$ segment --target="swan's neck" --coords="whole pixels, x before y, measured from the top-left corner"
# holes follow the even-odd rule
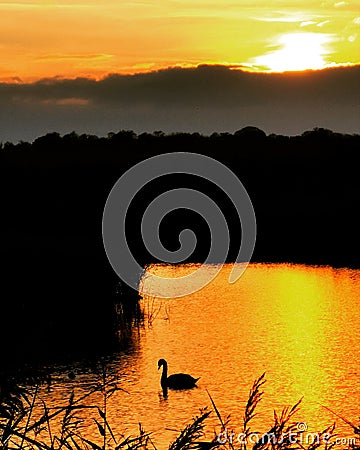
[[[168,367],[166,363],[163,366],[162,374],[161,379],[161,383],[162,385],[166,385],[167,383],[167,377]]]

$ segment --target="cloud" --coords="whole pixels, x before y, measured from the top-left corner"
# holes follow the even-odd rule
[[[332,22],[329,20],[324,20],[324,21],[317,23],[317,27],[323,27],[323,26],[328,24]]]
[[[58,3],[52,2],[54,3],[34,2],[0,2],[0,10],[31,10],[38,9],[42,10],[47,9],[54,9],[58,10],[59,8],[64,9],[77,9],[92,8],[97,5],[77,3],[72,4],[68,3],[62,4],[64,3]]]
[[[317,23],[314,21],[310,21],[312,20],[308,21],[301,22],[300,27],[311,26],[309,25],[314,25]]]
[[[253,17],[253,19],[264,22],[287,23],[295,23],[308,24],[317,23],[313,21],[317,19],[324,17],[321,15],[304,11],[278,11],[276,12],[271,12],[271,14],[267,14],[260,16]]]
[[[319,22],[318,21],[310,20],[302,22],[301,21],[300,27],[315,26],[320,28],[330,23],[331,23],[331,21],[327,19]]]
[[[89,99],[70,97],[70,98],[50,99],[46,99],[41,101],[41,104],[46,105],[65,105],[82,106],[89,105],[90,102]]]
[[[40,61],[52,61],[75,60],[106,60],[114,58],[114,55],[110,54],[101,53],[99,54],[56,54],[42,55],[35,58],[35,60]]]
[[[200,66],[196,68],[174,68],[153,72],[131,75],[112,74],[98,81],[87,78],[65,79],[46,79],[28,84],[18,83],[0,83],[0,122],[2,126],[0,141],[31,140],[46,132],[55,131],[62,133],[73,131],[103,135],[110,131],[122,129],[132,129],[137,132],[160,130],[167,132],[176,131],[198,131],[206,134],[216,131],[234,131],[244,126],[255,125],[269,133],[297,134],[318,126],[341,132],[359,133],[359,106],[356,100],[359,96],[359,86],[360,66],[327,69],[319,71],[277,74],[251,73],[224,66]]]

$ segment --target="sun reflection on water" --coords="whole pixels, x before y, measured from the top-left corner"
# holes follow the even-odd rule
[[[250,264],[240,279],[232,285],[228,280],[233,266],[225,265],[215,279],[201,290],[180,298],[161,299],[150,295],[143,296],[141,304],[145,316],[143,326],[134,332],[139,334],[136,347],[111,357],[111,370],[118,375],[120,386],[127,391],[118,391],[110,401],[108,410],[109,420],[117,430],[137,435],[139,421],[146,431],[151,431],[158,448],[167,448],[170,442],[202,407],[212,407],[207,391],[211,394],[220,413],[224,416],[231,414],[234,432],[240,432],[244,409],[253,380],[266,371],[265,392],[252,425],[252,430],[266,432],[272,424],[273,412],[294,404],[303,397],[300,411],[294,420],[308,423],[309,430],[319,431],[332,424],[336,418],[323,405],[357,423],[359,412],[360,386],[358,382],[360,354],[360,271],[286,264]],[[169,373],[185,372],[200,378],[197,388],[185,391],[169,391],[168,398],[164,398],[160,384],[160,373],[157,369],[157,361],[164,357],[169,364]],[[74,383],[60,378],[53,390],[46,397],[48,402],[63,403],[72,384],[85,393],[95,376],[88,371],[81,374],[81,365]],[[178,277],[193,271],[197,265],[152,266],[147,269],[165,277]],[[213,435],[214,427],[220,425],[214,414],[209,420],[208,437]],[[340,436],[348,436],[351,431],[338,420],[337,431]],[[151,321],[147,320],[150,313],[154,314]]]

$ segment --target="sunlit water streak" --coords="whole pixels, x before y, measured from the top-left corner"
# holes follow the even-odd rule
[[[297,420],[307,422],[310,430],[322,430],[336,419],[322,404],[356,423],[360,413],[360,313],[360,270],[280,264],[251,264],[236,284],[227,284],[231,266],[226,264],[216,279],[200,291],[179,299],[162,300],[147,296],[141,301],[145,312],[145,326],[140,330],[138,344],[132,351],[114,356],[110,364],[119,377],[120,384],[127,392],[117,392],[109,401],[109,419],[117,431],[135,435],[140,421],[146,431],[154,432],[153,439],[159,448],[166,448],[177,433],[202,407],[211,406],[207,390],[211,395],[223,417],[231,413],[233,430],[240,432],[243,413],[249,389],[254,379],[266,372],[265,393],[252,429],[264,432],[271,426],[273,409],[280,410],[304,397]],[[186,372],[200,378],[198,388],[186,391],[169,391],[168,399],[164,399],[160,386],[160,374],[157,370],[158,358],[166,358],[169,364],[169,373]],[[94,377],[92,373],[81,373],[81,364],[77,369],[80,374],[72,381],[60,376],[48,393],[42,392],[44,399],[51,403],[64,402],[70,389],[75,386],[79,395],[87,390]],[[151,266],[150,270],[169,277],[183,275],[194,268],[189,266]],[[207,432],[207,438],[212,439],[214,426],[219,424],[214,414]],[[339,431],[344,435],[351,434],[351,430],[338,421]]]

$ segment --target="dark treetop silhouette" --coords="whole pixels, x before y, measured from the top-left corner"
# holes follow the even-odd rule
[[[210,136],[184,133],[166,134],[160,132],[137,134],[131,131],[122,131],[102,137],[72,133],[62,136],[54,132],[38,138],[33,142],[5,143],[0,145],[0,180],[2,193],[1,250],[2,264],[0,340],[11,343],[1,349],[1,357],[23,362],[39,356],[49,358],[61,352],[80,351],[101,346],[104,339],[113,340],[115,319],[113,307],[118,298],[116,290],[119,281],[107,260],[102,243],[101,226],[104,205],[112,186],[123,173],[137,162],[156,154],[181,151],[195,152],[210,156],[224,163],[237,175],[247,190],[254,205],[258,229],[253,261],[277,262],[281,261],[342,266],[360,266],[359,247],[359,217],[356,211],[359,197],[358,156],[360,145],[360,136],[340,134],[324,129],[315,129],[298,136],[267,135],[256,127],[247,127],[235,133],[215,133]],[[235,259],[241,239],[241,227],[232,205],[222,191],[204,181],[193,180],[191,176],[174,175],[162,177],[136,196],[126,219],[129,246],[141,265],[157,261],[148,252],[141,240],[141,218],[148,204],[160,193],[178,186],[199,188],[221,206],[228,223],[231,241],[228,262]],[[179,232],[185,228],[192,228],[199,239],[191,260],[201,262],[206,258],[211,237],[206,224],[196,214],[183,210],[168,215],[160,227],[160,238],[168,249],[177,249]],[[125,288],[125,303],[136,303],[138,296]]]

